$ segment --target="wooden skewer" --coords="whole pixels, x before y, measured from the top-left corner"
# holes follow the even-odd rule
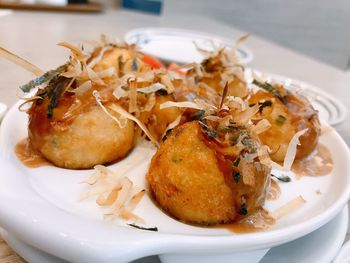
[[[0,57],[2,57],[15,64],[33,73],[34,75],[39,76],[43,75],[45,72],[39,68],[28,61],[24,59],[1,47],[0,48]]]

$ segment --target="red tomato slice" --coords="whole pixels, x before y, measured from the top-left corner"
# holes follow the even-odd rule
[[[158,69],[163,68],[165,67],[162,62],[158,59],[152,56],[144,54],[142,58],[142,61],[148,65],[153,69]]]

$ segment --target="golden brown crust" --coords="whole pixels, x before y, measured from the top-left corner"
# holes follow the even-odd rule
[[[78,115],[66,125],[62,124],[59,125],[46,117],[46,111],[41,111],[41,123],[36,122],[37,115],[31,115],[29,123],[29,138],[31,145],[43,155],[47,159],[59,167],[74,169],[80,169],[91,168],[95,165],[109,163],[125,157],[127,153],[131,150],[134,144],[134,123],[128,119],[125,128],[120,128],[117,123],[104,112],[99,106],[95,105],[90,107],[88,110]],[[42,127],[50,127],[46,132]],[[116,113],[115,117],[120,118]]]
[[[316,111],[314,110],[309,102],[301,96],[297,96],[288,92],[284,98],[283,102],[278,98],[270,93],[263,91],[259,91],[252,95],[249,101],[250,104],[261,104],[267,101],[271,102],[270,106],[262,107],[258,116],[266,119],[271,123],[272,127],[259,135],[260,140],[272,150],[271,159],[277,162],[283,162],[289,143],[296,132],[308,128],[307,132],[303,135],[300,138],[301,145],[297,147],[297,153],[296,158],[299,159],[304,158],[312,152],[317,144],[320,131],[320,126]],[[280,86],[279,90],[286,93],[286,90]]]
[[[161,96],[163,95],[156,95],[156,99],[155,104],[151,111],[145,111],[141,113],[139,118],[147,127],[151,133],[157,140],[157,141],[161,141],[164,134],[169,124],[176,120],[182,113],[180,109],[176,107],[171,107],[163,109],[160,109],[160,105],[168,101],[174,101],[173,96],[169,95]]]
[[[207,138],[203,135],[201,126],[197,122],[193,121],[180,126],[174,129],[166,140],[160,147],[152,160],[147,177],[148,182],[156,200],[166,212],[184,222],[209,225],[213,224],[233,222],[248,214],[252,214],[263,205],[270,178],[269,174],[270,170],[266,167],[257,162],[248,162],[243,159],[233,168],[232,156],[223,156],[207,142]],[[236,182],[233,176],[237,172],[241,174]]]
[[[214,151],[206,146],[199,138],[200,128],[197,123],[192,122],[183,125],[175,129],[168,138],[161,146],[153,158],[147,175],[147,179],[157,201],[166,212],[179,219],[186,222],[210,224],[224,222],[230,222],[235,218],[237,213],[234,208],[234,200],[231,190],[226,183],[222,174],[218,167]]]

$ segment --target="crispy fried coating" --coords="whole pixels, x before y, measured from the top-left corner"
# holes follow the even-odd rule
[[[301,145],[298,146],[296,158],[300,159],[305,157],[312,152],[317,144],[320,133],[320,124],[318,119],[317,112],[306,99],[299,95],[288,92],[281,86],[276,86],[283,96],[283,100],[272,94],[264,91],[259,91],[251,96],[249,103],[260,105],[260,116],[267,119],[271,123],[272,127],[259,135],[260,140],[272,150],[271,159],[278,162],[283,162],[289,143],[296,132],[307,128],[308,129],[306,133],[300,137],[300,141]]]
[[[173,96],[171,95],[156,95],[155,104],[151,111],[145,111],[140,114],[140,119],[147,127],[151,133],[157,140],[157,141],[161,141],[163,136],[164,136],[167,128],[169,124],[176,120],[182,113],[180,109],[176,107],[171,107],[163,109],[160,109],[160,105],[168,101],[174,101]]]
[[[247,96],[249,91],[248,90],[246,84],[241,81],[241,80],[234,76],[232,76],[232,81],[228,82],[228,90],[227,95],[229,96],[242,97],[242,98]],[[210,87],[214,88],[219,94],[222,94],[224,87],[225,83],[223,83],[223,80],[221,76],[220,72],[214,72],[213,74],[212,72],[210,77],[202,77],[201,82],[206,84]]]
[[[95,74],[81,74],[72,79],[68,77],[60,76],[50,81],[44,89],[39,89],[37,95],[42,98],[33,103],[29,112],[29,140],[34,149],[38,151],[47,159],[57,166],[65,168],[76,169],[91,168],[96,165],[109,163],[124,158],[134,145],[135,138],[134,123],[129,120],[121,119],[118,113],[113,115],[121,123],[125,120],[125,127],[121,127],[96,104],[96,100],[92,93],[96,89],[100,94],[107,108],[110,103],[117,103],[126,108],[125,102],[116,100],[112,94],[115,86],[123,75],[133,71],[149,70],[148,66],[138,59],[136,50],[132,47],[118,47],[111,45],[106,45],[95,49],[86,64],[91,66]],[[92,86],[86,91],[75,92],[75,89],[87,82],[89,79]],[[107,71],[113,72],[103,77],[103,82],[96,73]],[[93,75],[94,81],[90,80]]]
[[[71,120],[64,121],[60,120],[60,115],[58,112],[62,107],[59,106],[55,111],[54,118],[49,119],[46,115],[45,105],[41,105],[33,108],[30,113],[29,126],[29,140],[34,149],[38,150],[43,156],[57,166],[72,169],[80,169],[91,168],[98,164],[103,164],[112,162],[122,158],[131,150],[134,144],[134,125],[132,121],[127,120],[124,128],[120,128],[118,124],[111,118],[97,105],[92,106],[88,109]],[[116,119],[121,117],[117,114],[115,114]]]
[[[226,84],[228,85],[227,94],[228,96],[232,96],[244,98],[249,94],[249,90],[246,83],[238,76],[244,74],[244,68],[240,66],[235,56],[226,49],[222,49],[217,52],[213,54],[201,62],[201,66],[205,73],[198,75],[197,70],[192,70],[189,72],[189,76],[195,76],[199,83],[205,84],[206,86],[210,87],[220,94],[222,94]]]
[[[264,201],[265,192],[269,181],[269,171],[259,163],[258,166],[241,161],[233,170],[233,161],[223,156],[219,156],[215,149],[206,143],[207,138],[202,134],[202,129],[196,120],[180,126],[174,129],[166,140],[160,147],[153,158],[147,175],[147,179],[154,197],[164,211],[176,218],[185,222],[208,225],[232,222],[247,214],[253,213]],[[233,177],[240,173],[238,180]],[[224,159],[224,163],[218,159]]]
[[[140,59],[136,59],[137,53],[135,49],[131,47],[123,48],[114,47],[106,51],[103,56],[102,60],[97,63],[94,67],[94,69],[96,72],[108,69],[112,67],[115,68],[117,74],[120,78],[123,74],[137,70],[139,72],[146,72],[150,70],[150,67],[146,64]],[[137,62],[137,69],[134,69],[133,63]]]

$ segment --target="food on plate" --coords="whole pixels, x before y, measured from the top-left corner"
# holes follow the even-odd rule
[[[125,121],[124,127],[121,127],[101,109],[98,105],[93,104],[84,109],[84,114],[78,114],[71,120],[65,118],[72,99],[68,97],[59,99],[58,107],[54,110],[52,118],[48,118],[46,113],[48,102],[44,100],[41,104],[32,106],[28,112],[29,116],[29,132],[28,136],[32,147],[38,151],[47,159],[57,166],[72,169],[77,169],[90,168],[97,164],[108,163],[122,158],[130,151],[134,144],[134,125],[132,121],[128,120]],[[115,118],[120,119],[120,114],[114,114]]]
[[[259,104],[260,110],[252,120],[253,122],[262,119],[266,119],[271,125],[270,129],[258,135],[264,144],[270,147],[272,160],[278,162],[283,162],[285,157],[288,146],[294,135],[298,132],[307,129],[304,134],[300,137],[300,144],[297,149],[296,159],[301,159],[309,155],[315,149],[320,133],[320,125],[317,113],[308,100],[299,94],[287,90],[280,84],[271,84],[267,82],[254,79],[252,83],[248,79],[246,70],[238,61],[233,51],[227,48],[223,48],[211,54],[200,64],[194,64],[187,75],[194,77],[199,87],[204,87],[205,90],[210,91],[214,90],[218,94],[222,94],[227,84],[227,96],[244,99],[243,100],[249,99],[251,105]],[[202,98],[207,100],[212,97],[211,93],[209,96],[202,96]],[[257,86],[261,90],[255,90]]]
[[[169,125],[181,117],[183,111],[176,107],[171,107],[164,109],[160,109],[160,104],[167,102],[175,102],[174,92],[177,87],[183,85],[184,82],[182,78],[176,74],[171,76],[165,69],[161,69],[137,74],[132,73],[121,78],[121,84],[116,87],[113,93],[115,98],[123,100],[129,104],[128,111],[131,114],[141,122],[147,130],[147,135],[151,141],[158,143],[161,141]],[[146,132],[144,128],[142,132]]]
[[[175,128],[161,145],[157,152],[152,159],[147,178],[154,197],[163,209],[171,215],[185,222],[208,225],[233,222],[253,214],[263,206],[268,188],[270,184],[270,168],[266,161],[267,155],[263,155],[262,146],[257,138],[248,128],[241,124],[233,124],[234,117],[230,111],[224,110],[220,112],[220,117],[207,119],[203,117],[198,121],[189,122]]]
[[[140,120],[144,122],[146,126],[149,130],[151,134],[155,137],[157,141],[161,141],[164,136],[168,126],[179,118],[181,118],[182,112],[178,107],[172,107],[164,109],[160,109],[160,105],[168,101],[174,102],[173,94],[164,94],[160,93],[159,95],[155,94],[155,103],[151,111],[144,111],[140,116]]]
[[[143,54],[135,46],[111,42],[102,36],[100,43],[93,42],[90,50],[84,46],[77,47],[67,43],[59,43],[71,51],[71,55],[67,63],[38,77],[20,88],[25,94],[38,87],[34,96],[25,98],[25,102],[19,108],[31,103],[27,112],[29,116],[28,133],[29,146],[58,167],[73,169],[95,168],[94,174],[86,181],[91,187],[86,196],[95,196],[97,205],[111,208],[105,217],[144,222],[141,216],[134,214],[134,210],[144,194],[144,188],[140,189],[124,174],[140,161],[114,172],[102,166],[124,158],[140,139],[146,139],[158,148],[151,161],[146,177],[152,195],[161,208],[171,216],[187,223],[202,225],[213,225],[225,223],[236,223],[242,226],[253,225],[259,228],[266,228],[282,215],[303,204],[305,200],[301,197],[290,206],[283,207],[278,213],[270,214],[264,210],[264,201],[278,198],[280,190],[276,182],[271,183],[271,176],[283,182],[291,181],[289,176],[278,177],[270,173],[273,166],[289,172],[295,159],[301,164],[305,163],[319,167],[320,161],[310,161],[314,156],[322,160],[327,169],[322,169],[322,174],[330,171],[332,163],[328,153],[327,158],[319,157],[325,151],[320,148],[315,155],[309,155],[316,148],[320,134],[320,125],[316,111],[304,97],[286,90],[282,85],[254,79],[238,61],[234,49],[222,48],[211,53],[199,64],[178,65],[172,64],[167,68],[156,58]],[[32,65],[26,65],[37,73],[42,72]],[[306,156],[311,156],[309,161],[301,162]],[[283,167],[274,162],[283,163]]]
[[[182,111],[177,108],[160,109],[159,105],[166,101],[174,101],[173,95],[174,85],[182,85],[174,75],[170,76],[160,61],[140,52],[132,45],[110,43],[103,37],[101,43],[94,43],[93,48],[90,52],[67,43],[59,44],[70,49],[71,57],[67,63],[42,75],[20,88],[27,93],[34,87],[38,87],[37,93],[25,101],[33,103],[28,111],[29,117],[28,134],[30,145],[52,163],[60,167],[75,169],[91,168],[95,165],[108,163],[124,158],[132,148],[137,137],[144,133],[156,144],[161,140],[169,124],[180,118]],[[142,128],[139,130],[134,122]]]
[[[270,84],[266,82],[261,82],[254,80],[254,84],[261,88],[255,93],[251,94],[249,101],[250,105],[259,105],[259,111],[255,117],[263,118],[269,121],[271,128],[259,134],[260,140],[271,149],[270,157],[277,162],[283,162],[285,158],[289,143],[295,134],[300,131],[307,129],[300,137],[300,144],[297,148],[296,159],[302,159],[309,155],[316,147],[320,133],[320,125],[317,112],[312,106],[308,100],[297,93],[293,93],[287,90],[281,84]]]
[[[198,85],[203,86],[207,89],[213,89],[221,95],[227,82],[228,88],[227,95],[232,96],[244,98],[249,94],[249,89],[247,83],[245,79],[245,68],[239,63],[234,50],[226,48],[223,48],[211,54],[199,64],[194,64],[193,69],[190,70],[188,74],[190,76],[194,76]]]
[[[77,169],[90,168],[97,164],[102,164],[112,162],[122,158],[132,149],[135,139],[134,123],[115,112],[106,114],[108,107],[117,105],[126,108],[126,103],[113,97],[114,86],[118,84],[120,78],[129,72],[134,70],[137,63],[137,70],[141,72],[150,68],[138,59],[138,52],[129,46],[117,46],[106,43],[94,47],[91,53],[84,52],[76,47],[66,43],[60,44],[70,49],[72,54],[69,61],[64,65],[41,76],[22,87],[22,91],[28,91],[35,86],[39,86],[35,96],[30,99],[32,104],[28,111],[29,119],[28,132],[29,142],[32,147],[57,166],[66,168]],[[100,101],[93,95],[93,91],[100,91]]]

